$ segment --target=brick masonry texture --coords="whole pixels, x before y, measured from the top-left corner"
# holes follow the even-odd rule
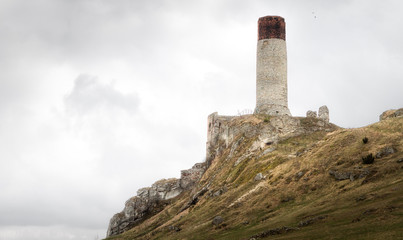
[[[283,18],[279,16],[267,16],[259,18],[258,23],[258,40],[276,38],[285,40],[286,36],[285,29],[285,23],[284,18]]]

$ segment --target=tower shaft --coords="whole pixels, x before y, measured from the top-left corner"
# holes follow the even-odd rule
[[[257,60],[256,71],[256,106],[255,113],[259,113],[277,116],[282,115],[291,115],[291,114],[288,108],[287,89],[287,55],[285,37],[285,22],[282,17],[274,16],[267,16],[260,18],[259,17],[258,26]]]

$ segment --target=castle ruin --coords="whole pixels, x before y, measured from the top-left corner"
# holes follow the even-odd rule
[[[291,115],[291,114],[288,108],[287,89],[287,60],[285,24],[284,18],[277,16],[265,16],[258,19],[258,37],[257,50],[256,73],[256,104],[255,113],[262,114],[267,114],[272,116]]]
[[[293,135],[297,135],[311,131],[328,130],[333,127],[329,122],[329,112],[327,107],[323,106],[319,108],[319,114],[315,111],[308,111],[306,117],[314,122],[314,127],[304,128],[301,123],[301,117],[292,117],[288,107],[287,74],[287,59],[285,21],[283,17],[277,16],[265,16],[258,19],[258,34],[256,66],[256,107],[253,114],[262,115],[266,115],[269,127],[259,135],[260,143],[275,141],[280,138],[286,138]],[[221,151],[217,147],[219,141],[223,141],[227,147],[239,133],[246,133],[252,129],[257,130],[245,124],[240,127],[234,127],[233,122],[239,120],[239,116],[222,116],[215,112],[208,116],[208,124],[206,150],[206,163],[208,167],[214,158]]]

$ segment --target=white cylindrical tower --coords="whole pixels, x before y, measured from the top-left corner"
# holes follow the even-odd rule
[[[288,108],[287,89],[287,57],[285,37],[285,23],[284,18],[277,16],[265,16],[258,19],[258,35],[257,54],[256,77],[256,104],[255,113],[262,114],[266,114],[276,116],[287,115],[292,116]]]

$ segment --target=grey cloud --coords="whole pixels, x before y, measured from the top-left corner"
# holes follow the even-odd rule
[[[103,84],[98,81],[96,77],[87,75],[80,75],[75,81],[74,87],[71,93],[65,97],[65,103],[68,111],[72,111],[82,115],[106,109],[114,111],[119,109],[129,113],[134,113],[137,111],[140,101],[136,94],[133,93],[129,94],[124,94],[115,89],[113,85],[109,84],[110,85]]]
[[[384,109],[402,107],[401,90],[403,86],[401,67],[403,63],[401,1],[389,0],[374,3],[364,0],[325,1],[321,0],[304,1],[290,0],[278,1],[258,0],[254,1],[228,0],[187,1],[181,0],[158,1],[108,0],[2,0],[0,4],[0,123],[0,179],[2,203],[0,207],[0,236],[8,231],[28,231],[21,239],[67,239],[66,234],[54,238],[34,233],[73,232],[73,239],[94,239],[94,228],[106,228],[110,216],[122,209],[124,201],[135,193],[137,188],[146,186],[163,177],[178,177],[180,169],[184,169],[203,158],[207,115],[212,112],[233,115],[239,110],[254,108],[255,64],[257,17],[275,14],[286,18],[287,28],[289,104],[292,114],[302,116],[309,109],[316,109],[325,103],[329,107],[331,121],[343,127],[358,127],[375,121]],[[68,128],[78,120],[82,123],[79,128]],[[81,73],[89,73],[96,76],[82,75],[72,82]],[[60,228],[52,228],[54,224],[65,225]],[[30,228],[21,225],[42,225]],[[78,229],[70,226],[80,226],[87,229]],[[116,85],[108,82],[116,78]],[[11,224],[20,226],[12,229]]]

